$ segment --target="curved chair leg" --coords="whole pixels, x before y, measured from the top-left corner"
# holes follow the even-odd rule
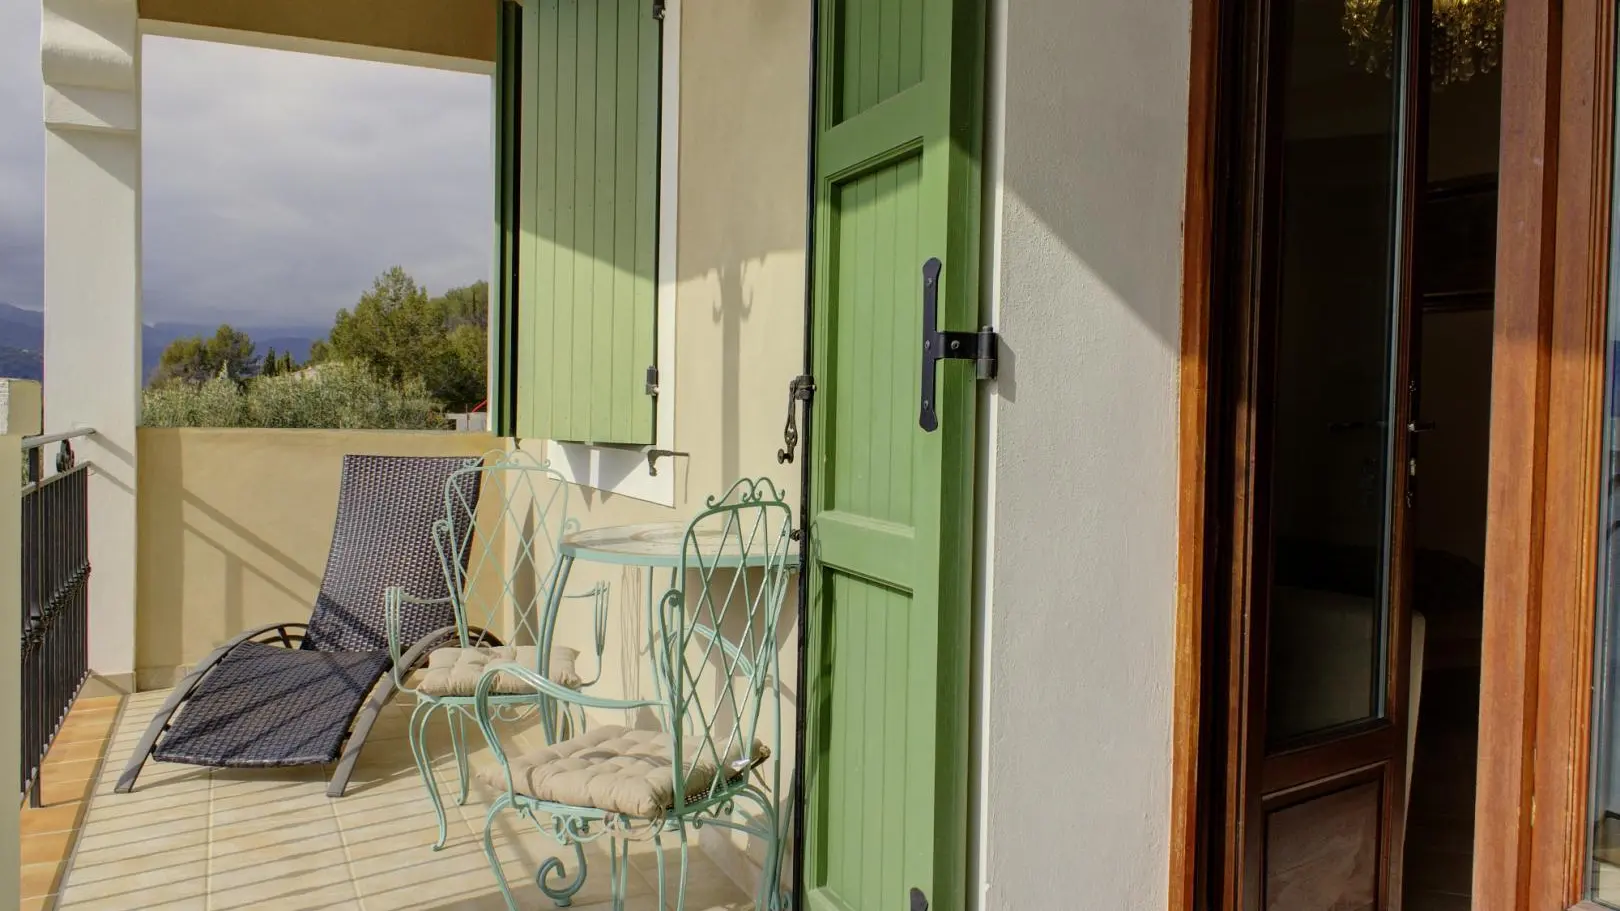
[[[495,852],[493,842],[493,825],[498,812],[510,804],[510,797],[502,794],[492,805],[486,816],[486,822],[483,837],[483,850],[509,911],[519,911],[519,907],[510,890],[499,859]]]
[[[566,882],[560,887],[551,886],[548,881],[554,872],[559,880],[567,880],[566,865],[558,857],[549,857],[541,865],[535,877],[537,884],[545,895],[551,899],[557,907],[564,908],[572,905],[573,896],[578,893],[585,883],[587,872],[587,864],[583,843],[576,839],[569,839],[575,851],[577,868],[574,877]]]
[[[336,769],[326,791],[327,797],[336,798],[343,796],[361,751],[378,716],[395,694],[394,676],[390,673],[384,675],[375,688],[370,698],[355,720]]]
[[[681,844],[680,851],[680,875],[677,888],[676,911],[685,911],[685,902],[688,882],[690,851],[687,829],[683,820],[678,824]]]
[[[205,675],[225,657],[245,636],[217,649],[196,666],[171,692],[151,721],[135,747],[115,786],[115,793],[127,793],[131,791],[139,774],[155,747],[158,739],[167,728],[169,721],[182,704],[196,689]]]
[[[457,806],[465,806],[468,798],[469,790],[469,759],[467,749],[467,740],[465,732],[465,711],[459,707],[452,706],[445,709],[450,716],[452,747],[456,758],[459,781],[459,791],[456,802]]]
[[[438,827],[438,836],[431,849],[438,851],[446,845],[448,833],[447,820],[434,773],[427,743],[427,728],[431,721],[434,710],[439,707],[431,702],[419,702],[413,712],[408,725],[408,742],[415,762],[436,815]]]
[[[115,786],[115,793],[127,793],[131,791],[140,772],[155,747],[157,741],[168,726],[168,722],[195,687],[195,681],[188,686],[176,687],[154,716],[138,742]],[[197,674],[199,680],[202,674]]]
[[[657,872],[657,907],[661,909],[667,908],[666,890],[667,886],[666,861],[662,844],[662,832],[659,830],[654,832],[653,841]],[[615,900],[622,900],[615,894]]]
[[[625,855],[621,860],[620,839],[609,837],[608,842],[610,857],[610,878],[611,908],[615,911],[624,911],[628,880],[628,869],[627,842]],[[659,906],[662,907],[662,899]],[[660,865],[662,859],[660,854]]]

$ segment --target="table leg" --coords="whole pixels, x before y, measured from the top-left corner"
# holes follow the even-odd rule
[[[549,679],[549,665],[554,639],[555,626],[574,561],[572,555],[559,555],[557,571],[548,596],[544,616],[541,621],[538,639],[538,669],[541,676]],[[542,698],[539,705],[548,744],[557,743],[557,712],[554,700]]]

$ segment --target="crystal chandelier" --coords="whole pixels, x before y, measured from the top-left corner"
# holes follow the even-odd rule
[[[1505,0],[1432,0],[1431,78],[1435,87],[1467,81],[1478,74],[1489,72],[1500,64]],[[1394,58],[1394,20],[1399,4],[1392,0],[1345,0],[1342,25],[1349,38],[1351,62],[1369,72],[1392,73]]]

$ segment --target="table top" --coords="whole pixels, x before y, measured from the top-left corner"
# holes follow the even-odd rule
[[[676,568],[680,565],[687,527],[683,521],[615,526],[580,531],[563,537],[558,549],[561,554],[576,560],[657,568]],[[745,559],[736,545],[735,531],[729,541],[722,541],[723,529],[718,525],[712,527],[699,527],[694,534],[706,564],[720,567],[763,566],[766,562],[768,547],[761,541]],[[797,548],[793,548],[788,555],[788,566],[796,566],[798,561]],[[733,551],[716,553],[724,546]]]

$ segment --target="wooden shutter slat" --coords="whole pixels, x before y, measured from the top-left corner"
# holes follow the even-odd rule
[[[650,444],[653,440],[653,407],[643,385],[646,368],[653,364],[656,323],[657,160],[660,29],[645,0],[531,0],[525,7],[525,50],[535,58],[524,79],[526,121],[523,131],[525,249],[520,260],[520,436],[599,443]]]

